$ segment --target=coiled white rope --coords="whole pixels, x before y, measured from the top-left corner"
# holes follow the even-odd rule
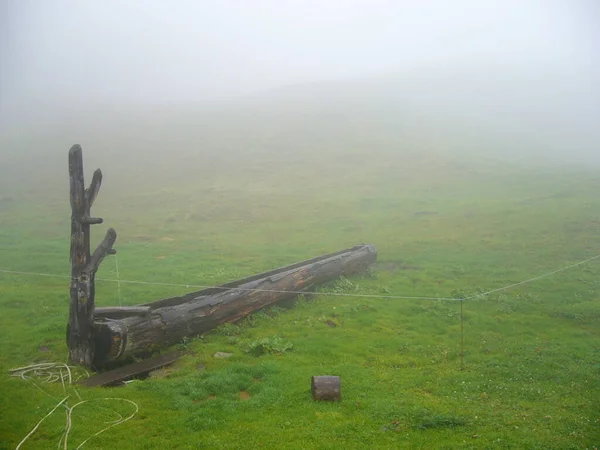
[[[114,427],[122,424],[133,418],[139,411],[138,405],[133,401],[123,398],[106,397],[88,400],[83,400],[76,389],[72,385],[73,382],[79,380],[83,375],[73,380],[73,367],[63,363],[40,363],[22,367],[15,368],[9,370],[10,376],[17,377],[31,382],[43,392],[53,398],[55,398],[41,387],[36,380],[42,384],[61,382],[62,388],[66,396],[56,404],[52,410],[46,414],[18,444],[15,450],[19,450],[28,439],[33,436],[41,424],[57,410],[61,406],[66,409],[66,421],[65,426],[57,447],[59,450],[62,444],[64,450],[68,450],[68,441],[72,426],[73,421],[72,416],[74,409],[90,402],[107,401],[114,401],[125,402],[131,404],[134,410],[131,414],[124,418],[121,414],[113,410],[110,410],[118,416],[117,420],[111,422],[107,422],[108,426],[95,433],[87,438],[75,448],[80,449],[91,439]],[[67,401],[72,395],[66,393],[70,387],[79,399],[77,403],[72,406],[68,406]],[[89,378],[89,373],[85,372]]]

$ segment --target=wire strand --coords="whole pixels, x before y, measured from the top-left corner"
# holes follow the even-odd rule
[[[518,286],[533,282],[587,263],[600,258],[600,254],[568,266],[531,278],[499,288],[491,290],[464,298],[446,297],[417,296],[367,294],[328,292],[315,292],[269,289],[230,287],[189,284],[167,283],[136,280],[128,280],[101,278],[96,278],[97,281],[107,282],[121,283],[158,286],[194,288],[205,289],[219,289],[225,291],[258,292],[275,293],[283,293],[299,295],[304,295],[308,294],[312,295],[345,297],[395,299],[422,300],[463,301],[467,301],[486,296],[490,294],[506,290]],[[70,276],[42,273],[19,271],[0,269],[0,273],[5,273],[22,275],[65,278],[69,279]]]
[[[496,289],[491,290],[483,293],[474,295],[466,298],[463,300],[469,300],[488,295],[494,293],[502,291],[518,286],[532,282],[573,268],[587,263],[600,258],[600,255],[598,255],[587,259],[557,270],[525,280],[515,283]]]
[[[173,287],[197,288],[204,289],[219,289],[227,291],[267,292],[270,293],[284,293],[301,295],[304,294],[328,296],[356,297],[371,298],[406,299],[441,300],[449,300],[456,301],[461,299],[438,297],[414,296],[381,295],[379,294],[361,294],[339,293],[315,292],[284,290],[249,288],[245,288],[203,285],[154,282],[135,280],[129,280],[101,278],[96,278],[96,281],[158,286]],[[20,275],[43,276],[48,277],[71,278],[67,276],[31,272],[15,271],[0,269],[0,272]]]
[[[117,291],[119,303],[119,306],[122,306],[122,302],[120,284],[120,278],[118,262],[117,255],[116,253],[114,256],[116,272],[117,280]]]

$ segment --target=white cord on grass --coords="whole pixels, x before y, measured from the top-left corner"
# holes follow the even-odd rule
[[[122,401],[127,402],[133,405],[135,409],[135,411],[127,417],[123,419],[121,415],[117,413],[120,417],[120,420],[114,422],[108,426],[89,437],[76,447],[76,449],[80,449],[81,447],[91,439],[112,428],[116,426],[126,422],[132,418],[138,413],[139,409],[138,405],[134,402],[130,400],[122,398],[102,398],[98,399],[83,401],[78,403],[70,408],[70,414],[74,408],[88,402],[95,401],[103,400],[116,401]],[[67,446],[68,430],[65,435],[64,449],[67,450]]]
[[[79,449],[92,438],[97,436],[106,431],[131,419],[138,413],[139,409],[138,405],[134,402],[130,400],[122,398],[103,398],[88,400],[83,400],[76,389],[72,385],[73,380],[71,367],[63,363],[41,363],[28,366],[10,369],[9,375],[30,381],[44,393],[52,398],[56,399],[35,382],[34,378],[43,378],[42,383],[48,383],[55,382],[60,380],[65,394],[68,387],[71,387],[80,401],[70,408],[66,402],[70,397],[69,394],[62,400],[45,416],[39,421],[36,425],[18,445],[17,450],[34,434],[44,420],[54,413],[61,405],[66,409],[65,428],[58,443],[57,449],[60,449],[62,444],[64,450],[68,449],[68,440],[73,421],[72,414],[75,408],[87,403],[99,401],[120,401],[127,402],[134,406],[135,410],[132,414],[124,418],[119,412],[109,409],[110,412],[114,413],[118,416],[118,420],[105,422],[109,425],[86,439],[76,448]],[[89,378],[89,373],[86,372]]]
[[[45,419],[49,417],[51,414],[68,400],[69,396],[67,396],[56,405],[49,413],[44,416],[16,447],[16,450],[19,450],[21,447],[31,435],[33,435],[38,428]]]

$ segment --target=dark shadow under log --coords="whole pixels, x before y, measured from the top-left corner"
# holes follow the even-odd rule
[[[181,358],[185,353],[180,351],[176,351],[165,354],[159,355],[153,358],[141,361],[122,367],[118,368],[90,377],[78,383],[87,387],[116,386],[119,385],[125,381],[146,376],[151,372],[171,364]]]
[[[137,355],[147,354],[159,348],[172,345],[184,338],[201,334],[211,330],[224,323],[240,320],[252,312],[279,301],[291,298],[317,285],[331,281],[339,277],[360,273],[377,259],[377,251],[373,245],[360,245],[349,249],[323,256],[213,288],[138,306],[140,314],[135,314],[135,308],[122,312],[126,315],[130,313],[135,315],[118,318],[119,312],[111,311],[103,317],[97,314],[94,321],[96,358],[94,366],[99,367],[118,361],[126,361]]]

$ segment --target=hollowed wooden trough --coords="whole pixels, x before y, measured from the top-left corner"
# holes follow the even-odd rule
[[[94,311],[95,367],[102,366],[115,361],[127,360],[134,356],[148,353],[159,348],[172,345],[184,338],[205,333],[224,323],[237,321],[251,313],[276,302],[291,298],[317,285],[329,282],[341,276],[347,276],[361,272],[377,259],[377,251],[373,245],[360,245],[355,247],[294,264],[215,287],[130,308],[99,308]]]

